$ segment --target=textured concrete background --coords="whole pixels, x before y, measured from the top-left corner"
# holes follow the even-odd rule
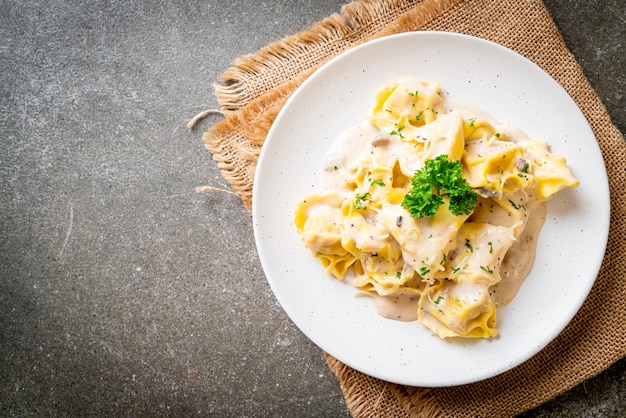
[[[323,360],[320,350],[299,332],[277,304],[265,280],[253,242],[251,218],[236,197],[219,193],[195,194],[195,186],[228,187],[201,141],[201,132],[220,118],[210,117],[194,132],[185,127],[186,120],[201,110],[217,106],[210,85],[234,58],[299,30],[340,9],[342,1],[169,1],[159,2],[110,0],[105,2],[0,0],[0,416],[348,416],[338,384]],[[600,95],[618,127],[626,133],[626,53],[626,4],[623,0],[595,1],[547,0],[547,4],[566,41]],[[626,363],[624,359],[604,373],[523,416],[528,417],[614,417],[626,415]]]

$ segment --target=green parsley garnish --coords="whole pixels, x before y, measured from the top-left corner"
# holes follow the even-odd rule
[[[370,196],[370,192],[366,192],[362,193],[357,193],[355,196],[355,209],[361,209],[361,208],[365,209],[368,200]]]
[[[439,304],[443,298],[440,294],[437,299],[433,302],[436,304]]]
[[[489,253],[492,254],[493,252],[493,245],[491,241],[490,241],[487,243],[489,247]]]
[[[418,95],[418,91],[417,90],[414,92],[408,92],[408,95],[414,97],[416,97]]]
[[[419,271],[419,274],[422,276],[424,276],[430,272],[430,271],[431,270],[424,266],[422,266]]]
[[[418,113],[415,117],[415,121],[418,122],[419,122],[421,117],[423,113],[423,111],[420,111],[419,114]]]
[[[473,252],[473,246],[471,244],[470,240],[466,238],[465,241],[465,245],[472,254]]]
[[[449,209],[454,216],[471,214],[477,201],[477,195],[467,180],[462,177],[462,163],[458,160],[449,161],[446,154],[427,160],[423,168],[416,171],[412,181],[412,187],[404,197],[401,205],[414,217],[419,219],[425,216],[433,216],[436,212],[438,207],[444,203],[443,197],[446,196],[450,198]]]
[[[475,121],[476,119],[474,118],[472,118],[468,121],[470,122],[469,125],[470,127],[474,127]]]
[[[397,279],[401,279],[402,275],[402,274],[401,272],[397,272],[396,275],[396,277]]]
[[[392,130],[390,133],[390,135],[398,135],[402,140],[404,137],[404,135],[400,132],[404,129],[404,125],[397,127],[397,130]]]
[[[484,266],[481,265],[480,268],[484,271],[489,274],[492,274],[493,272],[493,270],[488,267]]]
[[[509,203],[514,207],[512,208],[519,209],[521,208],[521,205],[516,204],[516,203],[509,199]]]
[[[374,185],[374,184],[378,185],[382,187],[385,186],[385,183],[383,179],[376,179],[368,178],[370,185]]]

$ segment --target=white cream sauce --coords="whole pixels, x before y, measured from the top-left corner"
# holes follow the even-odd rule
[[[490,288],[496,307],[506,306],[516,296],[524,280],[530,272],[535,258],[537,242],[540,231],[546,219],[546,204],[542,203],[534,207],[529,216],[525,228],[506,254],[500,267],[501,281]]]
[[[321,184],[324,189],[341,193],[350,192],[345,183],[347,178],[359,168],[359,160],[368,146],[372,145],[388,154],[389,158],[412,163],[410,169],[405,168],[401,171],[413,172],[418,168],[413,161],[415,157],[410,155],[413,151],[401,141],[392,141],[371,124],[367,122],[355,126],[343,132],[334,142],[322,162]],[[531,269],[535,258],[537,239],[546,217],[545,203],[533,207],[523,231],[507,252],[500,266],[501,281],[489,288],[497,308],[506,305],[514,298]],[[400,291],[388,296],[382,296],[375,294],[368,294],[372,297],[377,313],[386,318],[402,321],[417,321],[419,296],[416,292]],[[462,117],[468,119],[475,117],[487,121],[507,135],[510,142],[530,141],[523,131],[500,124],[491,115],[480,108],[469,103],[457,100],[445,99],[446,111],[458,109]],[[507,225],[507,220],[502,218],[509,215],[504,211],[495,211],[489,218],[488,222],[497,225]],[[377,230],[375,235],[382,235],[382,231]]]
[[[392,295],[386,296],[382,296],[375,294],[370,295],[373,299],[375,307],[379,315],[385,318],[395,320],[406,322],[414,321],[418,319],[418,308],[419,296],[417,293],[411,292],[400,291]]]
[[[339,135],[323,158],[321,166],[321,187],[326,190],[339,191],[346,191],[346,186],[345,182],[346,172],[357,169],[359,165],[359,158],[362,158],[363,151],[380,132],[375,126],[369,123],[361,123],[346,130]]]

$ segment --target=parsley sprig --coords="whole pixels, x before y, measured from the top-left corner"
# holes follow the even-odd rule
[[[444,202],[443,196],[450,197],[449,210],[454,215],[471,214],[477,201],[477,195],[468,182],[462,176],[462,163],[458,160],[449,161],[447,155],[441,155],[435,158],[427,160],[423,168],[416,171],[412,180],[412,187],[404,197],[402,207],[408,210],[411,216],[419,219],[425,216],[433,216],[437,210]]]

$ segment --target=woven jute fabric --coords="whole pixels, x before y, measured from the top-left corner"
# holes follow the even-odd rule
[[[611,222],[608,245],[600,272],[589,296],[573,320],[559,336],[542,351],[516,368],[495,377],[469,385],[440,388],[419,388],[396,385],[373,378],[348,367],[329,355],[325,355],[328,364],[337,377],[351,413],[356,417],[473,417],[514,416],[546,401],[604,370],[626,354],[626,224],[626,194],[622,191],[626,180],[626,144],[623,136],[612,123],[604,107],[562,39],[543,3],[539,0],[500,1],[496,0],[361,0],[348,4],[338,13],[297,34],[275,42],[253,54],[238,58],[214,85],[224,119],[210,128],[203,139],[226,178],[245,206],[250,210],[254,172],[259,153],[272,122],[291,93],[310,75],[325,62],[356,45],[382,36],[406,31],[433,30],[456,32],[491,40],[518,52],[536,63],[562,85],[579,106],[593,129],[603,154],[610,184],[611,202]]]

